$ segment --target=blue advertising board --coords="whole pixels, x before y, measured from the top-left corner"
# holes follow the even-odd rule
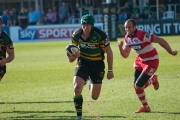
[[[10,34],[10,32],[9,27],[2,27],[2,31],[3,29],[9,36]]]

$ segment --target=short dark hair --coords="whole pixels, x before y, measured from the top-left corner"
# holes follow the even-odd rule
[[[136,21],[133,19],[129,19],[125,22],[129,23],[127,22],[132,22],[133,26],[136,26]]]

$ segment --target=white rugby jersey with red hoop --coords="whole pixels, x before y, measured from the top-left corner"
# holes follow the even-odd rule
[[[134,68],[139,67],[138,65],[141,65],[141,67],[145,67],[145,66],[141,64],[148,63],[150,62],[148,61],[158,60],[158,54],[156,50],[153,46],[152,43],[154,40],[154,34],[151,34],[146,32],[142,30],[136,30],[134,34],[131,36],[126,35],[124,41],[125,41],[125,45],[130,47],[134,49],[136,52],[137,53],[135,61]],[[156,66],[153,65],[155,69],[156,69],[157,69],[158,65],[157,63]],[[153,71],[155,72],[157,70]]]

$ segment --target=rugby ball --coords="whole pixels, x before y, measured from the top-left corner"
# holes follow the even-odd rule
[[[73,53],[77,52],[80,53],[80,51],[78,47],[72,44],[70,44],[66,46],[66,51],[69,56],[72,56],[72,52]]]

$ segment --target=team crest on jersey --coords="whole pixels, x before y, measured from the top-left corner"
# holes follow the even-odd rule
[[[139,39],[137,38],[135,38],[132,40],[136,43],[138,43]]]
[[[96,37],[93,37],[92,42],[97,42],[97,41]]]

